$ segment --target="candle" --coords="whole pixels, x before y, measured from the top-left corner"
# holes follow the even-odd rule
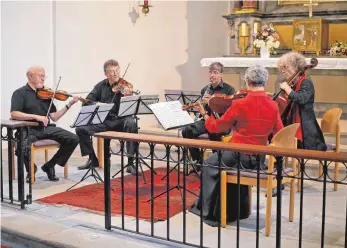
[[[243,22],[241,23],[240,32],[240,36],[246,37],[244,36],[249,36],[249,32],[248,28],[247,23]]]
[[[260,29],[260,23],[258,22],[254,22],[253,28],[253,32],[256,33],[258,33]]]

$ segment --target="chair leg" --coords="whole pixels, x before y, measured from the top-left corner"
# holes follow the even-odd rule
[[[301,192],[301,178],[303,175],[301,171],[300,165],[298,165],[298,169],[299,171],[298,175],[298,179],[296,179],[297,181],[297,192]]]
[[[35,170],[34,165],[34,157],[35,149],[32,145],[31,147],[31,157],[30,161],[31,171],[31,184],[34,184],[35,182],[35,175],[34,168]]]
[[[64,167],[64,177],[67,178],[68,178],[68,163],[66,163]]]
[[[267,196],[269,196],[265,198],[267,198],[266,209],[265,226],[265,235],[268,236],[270,235],[271,225],[271,218],[272,200],[272,186],[271,188],[270,185],[267,188]]]
[[[46,149],[44,150],[45,154],[45,163],[47,163],[48,159],[48,149]]]
[[[323,176],[323,167],[321,163],[319,162],[318,176],[318,177]]]
[[[12,179],[15,180],[16,178],[15,162],[15,158],[14,154],[15,156],[15,150],[14,143],[13,141],[11,145],[12,147],[12,155],[11,153],[12,159],[12,166],[11,164],[12,168]]]
[[[226,227],[226,213],[227,203],[226,199],[227,195],[227,176],[225,171],[222,171],[221,176],[221,212],[221,225],[222,227]]]
[[[252,186],[250,186],[248,187],[249,199],[249,215],[253,214],[252,213]]]
[[[337,181],[339,180],[339,163],[337,162],[335,162],[335,167],[334,180]],[[336,182],[334,185],[334,191],[337,191],[338,187],[338,185]]]
[[[293,222],[294,216],[294,208],[295,192],[294,194],[295,190],[295,179],[293,179],[292,181],[291,179],[290,186],[290,196],[289,213],[289,221],[292,222]]]
[[[103,139],[101,138],[97,138],[97,155],[99,162],[99,168],[103,168],[103,161],[104,163],[103,154]]]

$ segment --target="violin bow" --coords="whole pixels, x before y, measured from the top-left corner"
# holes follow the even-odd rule
[[[120,77],[124,79],[124,75],[125,76],[130,65],[130,64],[129,62],[124,73],[122,77]],[[114,99],[116,95],[116,92],[114,92],[114,95],[111,101],[109,102],[112,103],[113,103]]]
[[[55,96],[57,90],[59,86],[61,80],[61,76],[59,76],[59,79],[55,90],[54,91],[50,104],[46,115],[46,118],[48,118],[49,113],[53,103],[53,100]]]

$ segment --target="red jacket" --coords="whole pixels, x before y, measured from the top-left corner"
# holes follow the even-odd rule
[[[219,133],[227,130],[231,128],[233,131],[233,135],[230,142],[234,143],[238,143],[260,145],[267,145],[268,137],[271,133],[275,134],[284,127],[283,126],[280,116],[277,104],[263,91],[249,91],[246,97],[234,100],[231,106],[220,119],[216,119],[212,116],[207,119],[205,126],[208,131],[212,133]]]

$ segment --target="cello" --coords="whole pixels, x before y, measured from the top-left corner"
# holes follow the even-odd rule
[[[288,97],[286,93],[282,88],[278,93],[274,95],[272,99],[277,103],[283,124],[290,124],[288,119],[292,104],[290,103],[292,102]],[[316,67],[319,61],[315,58],[311,58],[310,63],[311,64],[304,66],[306,67],[302,70],[298,70],[290,79],[287,84],[290,86],[292,90],[295,90],[295,88],[298,82],[297,78],[303,76],[308,69],[312,69]]]

